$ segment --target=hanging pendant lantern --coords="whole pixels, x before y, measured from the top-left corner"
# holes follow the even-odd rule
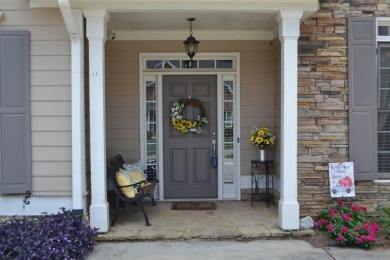
[[[197,53],[199,41],[197,41],[193,35],[192,28],[192,22],[195,21],[195,18],[187,18],[187,19],[190,23],[190,35],[183,43],[185,46],[185,50],[190,59],[189,61],[186,61],[186,67],[191,68],[193,68],[195,64],[195,63],[192,59],[196,54]]]

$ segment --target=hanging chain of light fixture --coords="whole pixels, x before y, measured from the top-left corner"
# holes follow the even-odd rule
[[[185,64],[187,68],[193,68],[195,65],[195,61],[194,63],[193,58],[196,54],[198,49],[199,40],[198,42],[193,35],[192,28],[192,22],[195,21],[195,18],[187,18],[188,19],[186,20],[190,22],[190,35],[183,43],[185,46],[185,50],[187,54],[190,58],[190,60],[186,61]]]

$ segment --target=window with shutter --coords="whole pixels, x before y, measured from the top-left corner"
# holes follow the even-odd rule
[[[29,33],[25,31],[12,31],[0,30],[0,194],[23,194],[30,190],[31,192],[31,153],[30,108],[29,55]]]

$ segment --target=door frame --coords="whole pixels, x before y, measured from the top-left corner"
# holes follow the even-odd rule
[[[146,69],[146,60],[186,60],[189,58],[183,53],[140,53],[139,57],[140,75],[139,73],[140,107],[140,157],[141,165],[145,167],[147,162],[146,153],[147,148],[145,130],[146,132],[146,98],[145,81],[153,79],[156,85],[156,108],[157,112],[156,116],[157,128],[157,160],[158,176],[160,183],[157,190],[156,198],[160,200],[164,200],[163,151],[163,126],[162,121],[168,117],[162,113],[162,106],[163,76],[168,75],[215,75],[217,78],[217,135],[218,133],[217,148],[218,151],[224,151],[224,136],[223,97],[223,81],[228,80],[234,81],[234,124],[233,128],[234,138],[234,146],[233,150],[235,160],[234,163],[234,183],[229,185],[223,182],[223,175],[219,173],[223,173],[223,158],[218,157],[218,200],[226,199],[237,200],[241,200],[240,165],[240,69],[240,54],[235,52],[230,53],[205,53],[197,54],[195,59],[210,59],[221,60],[228,58],[233,58],[233,69]]]

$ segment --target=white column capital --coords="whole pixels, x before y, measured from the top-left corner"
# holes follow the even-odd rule
[[[277,20],[279,24],[279,37],[281,41],[284,37],[299,37],[300,33],[300,19],[302,18],[303,12],[301,11],[280,11],[277,17]]]
[[[278,14],[276,19],[279,23],[281,20],[290,19],[301,19],[303,15],[303,11],[285,11],[281,10]]]
[[[83,9],[83,13],[86,18],[102,18],[107,22],[109,19],[109,14],[106,9]]]
[[[107,10],[89,9],[85,9],[84,8],[83,13],[87,20],[87,36],[89,40],[101,40],[105,41],[107,36],[106,30],[109,17]]]

